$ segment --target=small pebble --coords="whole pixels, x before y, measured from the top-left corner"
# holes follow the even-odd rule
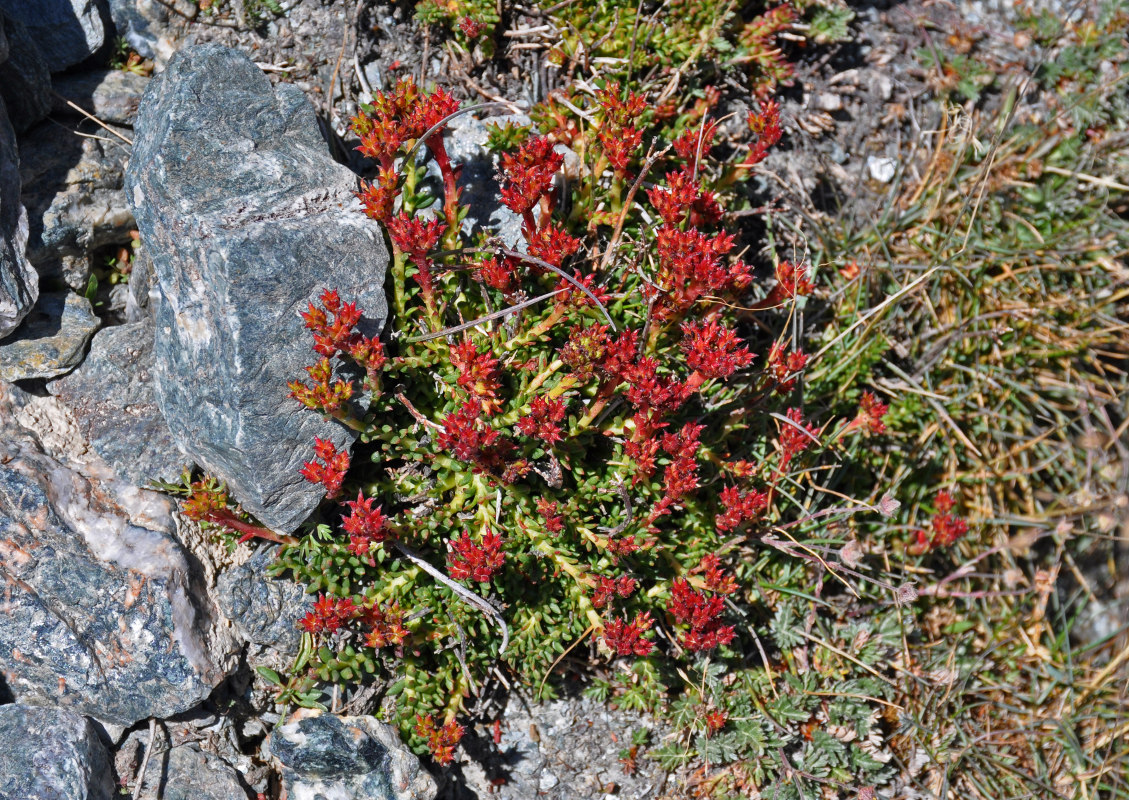
[[[889,183],[893,178],[896,172],[896,162],[893,158],[869,156],[867,160],[867,168],[872,179],[882,183]]]

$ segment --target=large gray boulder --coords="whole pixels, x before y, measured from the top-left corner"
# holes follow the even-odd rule
[[[18,703],[0,706],[0,800],[108,800],[112,797],[113,783],[108,755],[91,721],[74,712],[56,708],[29,706]]]
[[[96,0],[0,0],[0,9],[26,26],[46,60],[51,72],[59,72],[90,57],[101,48],[105,40],[105,30]]]
[[[127,174],[127,193],[156,274],[156,399],[180,447],[207,471],[224,480],[245,509],[276,530],[291,531],[321,502],[323,492],[298,474],[303,462],[310,459],[315,435],[346,447],[356,436],[336,422],[327,422],[288,397],[287,382],[305,377],[303,367],[316,360],[299,314],[323,288],[333,287],[365,311],[364,331],[371,336],[383,327],[387,311],[382,286],[388,258],[381,228],[358,211],[355,175],[330,158],[312,107],[295,86],[273,87],[246,55],[217,45],[204,45],[181,51],[147,89],[137,117],[135,143]]]
[[[28,224],[26,212],[20,201],[21,185],[15,135],[8,120],[4,103],[0,99],[0,340],[15,330],[34,305],[38,297],[38,277],[24,254],[28,238]]]
[[[421,768],[418,758],[401,742],[395,728],[372,717],[344,717],[309,709],[300,709],[271,733],[268,742],[269,754],[281,768],[284,795],[295,800],[302,798],[364,798],[368,800],[433,800],[437,791],[434,779]]]
[[[0,576],[4,613],[0,614],[0,677],[18,701],[55,704],[124,727],[151,716],[165,718],[184,711],[203,701],[234,667],[234,642],[214,626],[207,600],[176,537],[169,499],[115,480],[109,469],[97,459],[83,461],[81,441],[53,398],[36,398],[0,382]]]
[[[140,790],[136,794],[137,800],[246,800],[249,795],[240,781],[238,772],[223,759],[189,744],[173,747],[153,755]]]

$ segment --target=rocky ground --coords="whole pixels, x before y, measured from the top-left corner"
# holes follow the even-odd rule
[[[576,696],[532,707],[516,692],[493,705],[465,741],[456,766],[433,779],[387,727],[364,715],[363,698],[340,698],[327,713],[305,712],[286,718],[254,666],[282,668],[294,658],[307,602],[298,587],[266,577],[270,548],[225,550],[177,514],[169,497],[139,487],[197,465],[224,479],[243,506],[277,530],[292,530],[322,499],[298,475],[304,444],[317,434],[345,447],[350,437],[281,401],[307,358],[299,310],[316,290],[330,284],[361,298],[375,333],[383,321],[384,234],[352,208],[358,163],[345,128],[358,103],[405,72],[443,82],[464,100],[503,98],[521,112],[554,86],[533,48],[485,64],[470,64],[413,22],[405,5],[283,0],[282,11],[204,13],[188,0],[0,0],[0,571],[5,581],[0,650],[0,798],[109,797],[121,786],[144,798],[331,797],[657,797],[673,790],[652,761],[630,759],[633,730],[646,730],[652,743],[667,734],[656,722]],[[918,170],[912,147],[939,124],[916,102],[936,78],[916,64],[912,52],[940,30],[978,42],[999,61],[1022,58],[1023,41],[1006,25],[1006,10],[983,4],[862,4],[848,44],[800,52],[797,79],[783,91],[788,140],[762,172],[764,199],[800,219],[875,215],[888,200],[887,186],[902,170]],[[489,190],[490,166],[481,145],[482,127],[465,120],[458,135],[468,178]],[[119,35],[139,55],[132,69],[109,69]]]

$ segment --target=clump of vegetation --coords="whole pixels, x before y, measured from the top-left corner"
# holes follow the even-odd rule
[[[379,713],[395,721],[416,749],[449,763],[479,698],[499,674],[543,699],[557,695],[565,672],[582,672],[590,697],[666,716],[675,734],[657,742],[635,737],[620,756],[626,770],[647,757],[680,774],[679,790],[696,797],[875,797],[884,794],[1113,797],[1126,786],[1122,630],[1079,643],[1070,633],[1116,581],[1114,541],[1125,514],[1126,258],[1129,254],[1126,53],[1116,5],[1068,31],[1035,14],[1020,25],[1045,54],[1021,86],[985,72],[965,50],[924,52],[945,107],[915,181],[901,173],[878,220],[809,218],[813,264],[755,260],[739,247],[734,222],[755,213],[746,180],[782,137],[778,109],[766,93],[788,74],[777,45],[800,12],[698,4],[651,26],[648,3],[574,3],[555,9],[560,66],[579,78],[531,111],[532,124],[493,128],[504,204],[520,223],[520,244],[465,229],[465,210],[442,132],[460,105],[442,89],[427,91],[406,80],[378,96],[352,123],[374,173],[360,195],[367,214],[387,225],[392,246],[389,334],[379,341],[356,332],[364,311],[327,286],[304,313],[316,355],[293,398],[360,433],[352,455],[315,441],[303,474],[326,488],[324,516],[282,547],[277,567],[316,594],[298,663],[284,676],[263,670],[285,704],[320,705],[332,684],[383,689]],[[722,59],[756,91],[740,143],[723,136],[708,61]],[[269,537],[207,481],[187,487],[190,514],[237,537]],[[468,43],[493,37],[487,4],[420,4],[425,21],[450,20]],[[838,8],[802,9],[810,40],[842,38],[849,16]],[[426,148],[439,170],[441,190],[433,194],[415,155]],[[568,20],[584,9],[586,28]]]

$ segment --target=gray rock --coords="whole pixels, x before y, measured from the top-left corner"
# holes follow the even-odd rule
[[[12,125],[17,133],[22,133],[47,115],[51,108],[51,79],[47,64],[31,36],[22,23],[7,17],[0,11],[0,28],[8,45],[8,56],[0,65],[0,96],[7,105]]]
[[[299,475],[302,463],[310,458],[315,435],[345,447],[356,435],[335,422],[326,422],[288,397],[287,382],[304,376],[303,367],[315,360],[299,313],[322,288],[333,287],[365,311],[364,332],[371,336],[383,327],[387,310],[382,288],[388,257],[381,228],[358,211],[355,175],[330,159],[311,106],[298,89],[284,84],[273,91],[267,78],[246,56],[215,44],[182,50],[148,86],[138,115],[136,140],[127,174],[127,189],[156,277],[156,397],[177,442],[197,463],[226,482],[243,507],[275,530],[292,531],[319,503],[324,493]]]
[[[49,384],[49,391],[69,407],[77,420],[80,430],[91,446],[115,471],[120,478],[140,486],[154,479],[175,481],[189,460],[180,452],[156,403],[153,386],[153,330],[151,321],[141,321],[107,328],[94,335],[88,355],[80,366],[67,376]]]
[[[107,246],[127,244],[135,223],[123,190],[125,163],[128,157],[128,147],[124,142],[97,128],[99,138],[79,137],[63,126],[48,122],[27,133],[20,142],[20,170],[23,187],[23,199],[29,218],[28,258],[45,281],[63,281],[75,291],[85,291],[97,251]]]
[[[11,335],[0,341],[0,380],[11,381],[40,378],[53,378],[71,371],[82,359],[86,345],[99,326],[99,322],[86,298],[70,292],[43,293],[31,312]]]
[[[0,14],[0,65],[2,65],[9,57],[10,52],[8,38],[5,32],[4,25],[4,18],[2,14]]]
[[[65,103],[69,101],[105,122],[132,126],[141,97],[149,78],[138,74],[121,70],[95,70],[60,76],[54,81],[55,98],[52,112],[66,116],[82,116]]]
[[[292,581],[268,576],[267,569],[274,561],[277,548],[269,548],[260,551],[242,565],[226,571],[217,579],[216,602],[221,613],[234,624],[236,631],[243,640],[254,647],[248,654],[248,660],[253,663],[274,662],[291,663],[300,646],[302,633],[297,625],[309,610],[310,598],[299,585]]]
[[[108,756],[93,724],[87,719],[71,711],[53,708],[11,704],[0,707],[0,800],[110,800],[114,788]]]
[[[38,297],[38,278],[24,254],[28,238],[28,224],[26,212],[20,202],[20,178],[15,136],[7,118],[4,103],[0,99],[0,341],[16,329],[31,310]]]
[[[375,800],[430,800],[436,796],[436,785],[431,775],[421,769],[418,758],[406,748],[393,728],[370,717],[342,717],[309,709],[301,709],[291,716],[286,723],[273,731],[269,739],[269,753],[281,766],[284,795],[293,800],[311,800],[316,797]]]
[[[202,751],[193,745],[181,745],[152,756],[140,793],[136,795],[139,800],[244,800],[248,796],[236,770],[219,757]]]
[[[53,398],[36,398],[0,382],[0,576],[3,580],[4,613],[0,617],[0,675],[17,701],[51,703],[125,727],[150,716],[165,718],[191,708],[206,698],[234,666],[233,643],[212,630],[200,587],[193,582],[188,558],[173,535],[175,527],[167,497],[116,481],[106,465],[81,461],[49,444],[65,440],[59,416],[66,416]]]
[[[519,125],[529,125],[529,118],[519,115],[495,116],[480,120],[466,114],[451,121],[445,141],[445,145],[452,163],[463,167],[458,181],[462,191],[462,204],[470,206],[462,228],[468,233],[487,232],[498,237],[510,248],[522,243],[519,249],[525,250],[521,233],[522,217],[501,203],[495,156],[485,147],[488,140],[488,124],[505,125],[507,121]],[[438,167],[433,165],[431,169],[438,179]]]
[[[105,37],[105,32],[96,0],[0,0],[0,8],[9,16],[23,23],[28,29],[47,62],[51,72],[60,72],[71,66],[87,59],[102,47]]]
[[[153,59],[162,65],[170,59],[174,52],[174,44],[166,32],[170,14],[168,6],[169,0],[109,0],[110,12],[116,30],[138,54],[145,58]],[[197,8],[194,4],[190,4],[192,8]]]

